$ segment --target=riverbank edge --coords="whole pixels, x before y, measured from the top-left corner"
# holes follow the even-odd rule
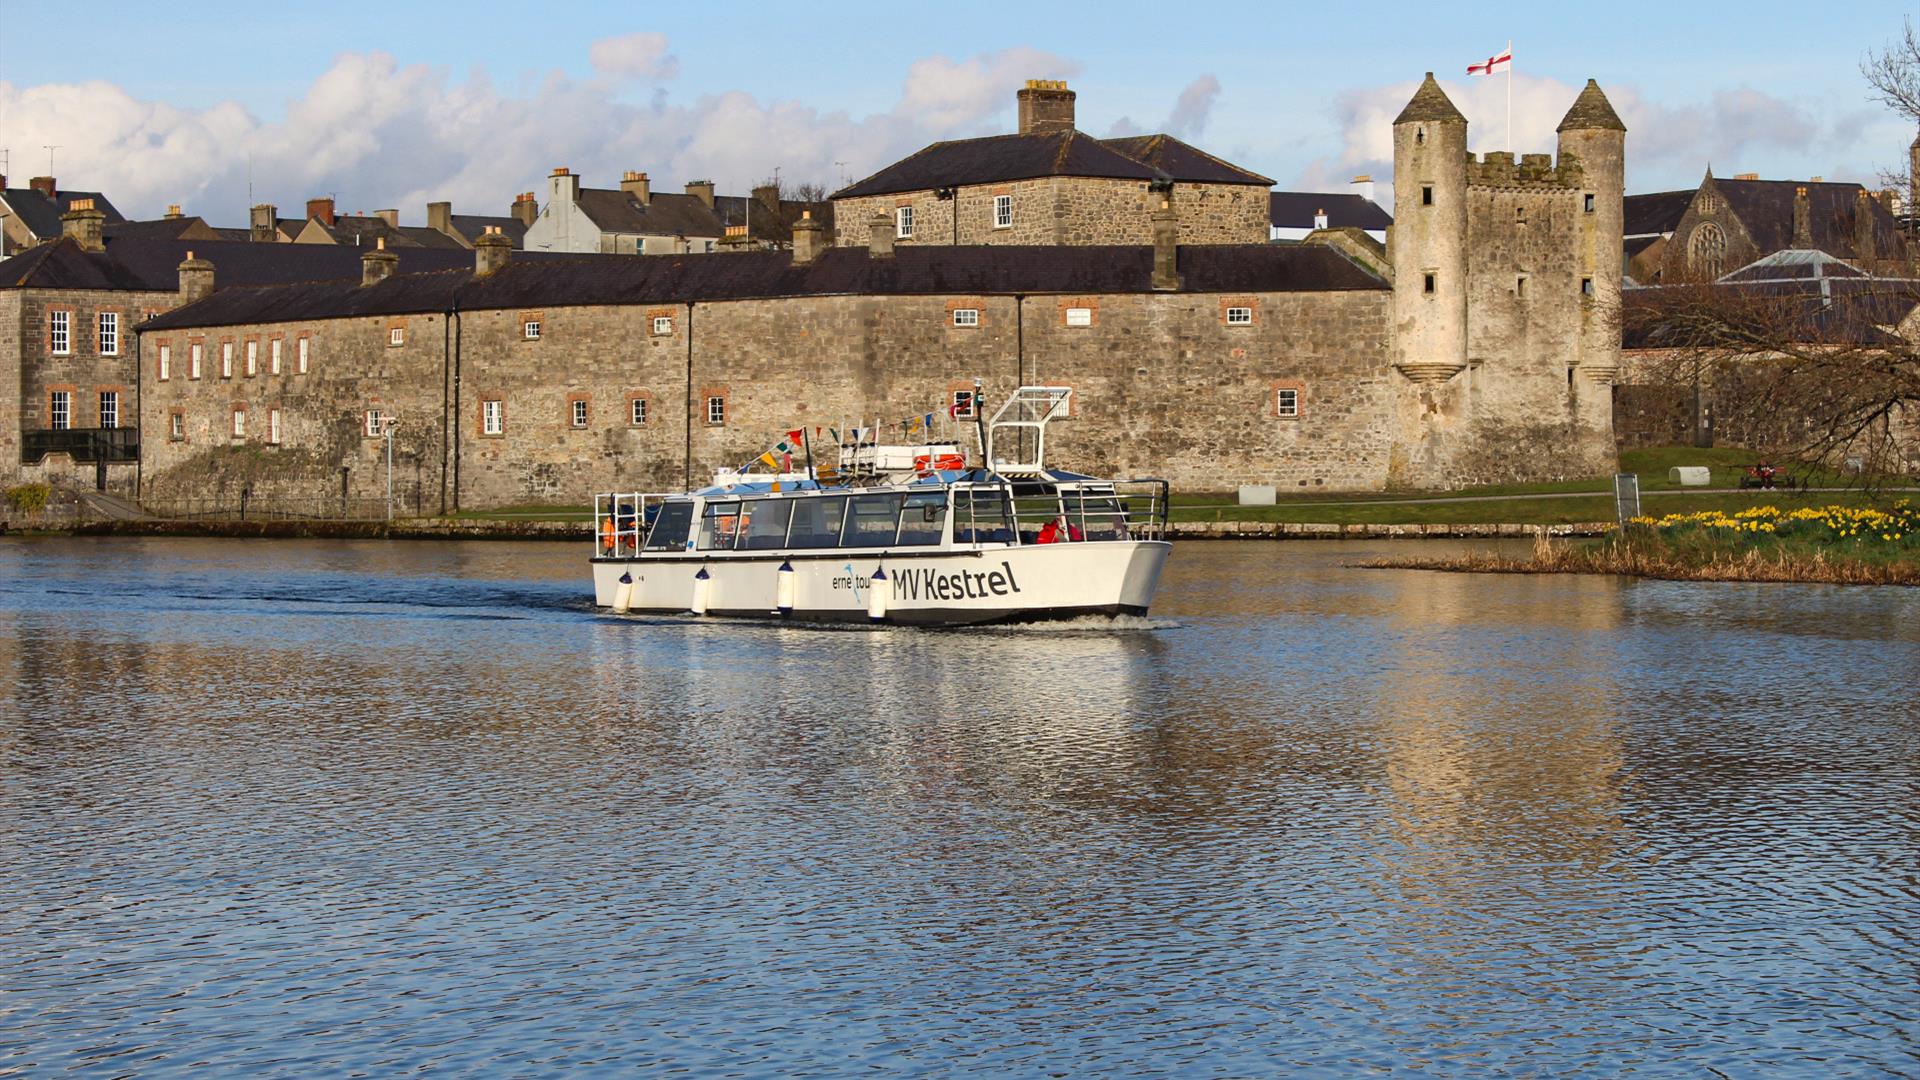
[[[507,540],[590,541],[593,532],[586,522],[419,519],[392,521],[200,521],[144,520],[95,521],[41,529],[10,529],[0,524],[0,535],[157,536],[286,539]],[[1228,521],[1229,522],[1172,522],[1169,532],[1173,540],[1362,540],[1407,539],[1530,539],[1542,533],[1557,538],[1603,537],[1615,528],[1611,523],[1545,525],[1499,524],[1330,524]]]
[[[1869,585],[1920,587],[1920,565],[1818,557],[1767,558],[1751,551],[1746,557],[1691,561],[1608,547],[1597,549],[1538,548],[1534,553],[1518,558],[1487,552],[1434,559],[1380,559],[1345,564],[1358,569],[1418,570],[1448,573],[1509,574],[1579,574],[1673,581],[1782,584]]]

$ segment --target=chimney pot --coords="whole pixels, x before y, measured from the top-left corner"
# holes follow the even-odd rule
[[[104,251],[103,231],[105,214],[96,208],[92,199],[75,199],[72,203],[69,210],[61,216],[63,236],[72,238],[84,251]]]

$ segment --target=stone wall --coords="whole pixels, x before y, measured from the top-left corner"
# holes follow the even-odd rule
[[[869,220],[879,213],[891,219],[901,205],[914,207],[915,236],[897,243],[984,245],[1091,245],[1152,243],[1149,213],[1158,206],[1159,195],[1148,192],[1143,181],[1071,177],[1050,177],[999,184],[959,187],[951,199],[940,199],[931,190],[836,200],[837,245],[863,247],[870,243]],[[1269,237],[1270,217],[1267,190],[1258,186],[1178,183],[1172,197],[1180,228],[1180,244],[1262,243]],[[1011,198],[1012,224],[1002,229],[994,225],[994,199],[1002,194]]]

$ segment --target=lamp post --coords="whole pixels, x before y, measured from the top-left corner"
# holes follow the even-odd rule
[[[381,418],[381,434],[385,442],[386,466],[386,520],[391,522],[393,518],[392,491],[393,448],[394,434],[398,424],[398,417],[389,416]]]

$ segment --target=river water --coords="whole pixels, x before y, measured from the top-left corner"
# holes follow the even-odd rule
[[[1410,547],[1297,543],[1180,545],[1152,619],[1027,630],[822,630],[611,618],[589,608],[582,545],[14,539],[0,552],[0,1074],[168,1075],[197,1069],[254,1076],[603,1073],[674,1064],[696,1075],[838,1075],[858,1071],[998,1075],[1914,1075],[1920,1070],[1920,591],[1363,571],[1342,563]]]

